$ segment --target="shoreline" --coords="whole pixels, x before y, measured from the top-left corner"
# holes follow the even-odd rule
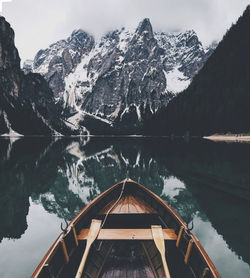
[[[234,134],[230,135],[217,135],[205,136],[202,138],[206,139],[211,140],[215,142],[221,142],[219,141],[226,142],[241,142],[250,143],[250,135],[241,135]]]

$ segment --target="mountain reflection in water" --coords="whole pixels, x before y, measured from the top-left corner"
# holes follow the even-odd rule
[[[241,278],[250,277],[250,254],[248,248],[250,244],[250,220],[249,216],[250,200],[250,145],[244,144],[218,144],[210,142],[197,140],[186,142],[181,140],[173,141],[163,138],[23,138],[16,140],[0,139],[0,257],[5,256],[5,260],[0,260],[0,276],[5,278],[14,276],[16,271],[8,272],[6,265],[6,259],[16,252],[21,243],[29,249],[29,229],[33,229],[32,225],[38,221],[42,208],[47,214],[43,219],[49,237],[49,228],[54,229],[53,235],[57,233],[50,223],[60,222],[63,218],[70,220],[92,199],[112,185],[128,176],[146,186],[169,203],[181,216],[187,223],[194,221],[194,231],[209,254],[223,277],[234,277],[237,270],[237,276]],[[33,261],[29,256],[23,258],[22,264],[23,268],[22,273],[17,269],[17,277],[28,277],[41,258],[40,252]],[[55,238],[44,238],[44,230],[36,230],[31,242],[38,246],[42,243],[49,246]],[[18,239],[15,243],[8,239]],[[18,267],[18,257],[16,263]]]

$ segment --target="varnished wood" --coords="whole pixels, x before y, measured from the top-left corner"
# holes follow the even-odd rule
[[[220,278],[221,278],[220,274],[219,273],[212,262],[208,255],[202,246],[197,238],[192,234],[191,235],[191,236],[200,254],[203,256],[204,260],[209,268],[213,276],[213,277]]]
[[[165,252],[165,245],[163,233],[162,228],[161,226],[152,225],[151,228],[153,239],[157,248],[159,251],[161,255],[164,271],[166,278],[171,278],[169,271],[168,265],[167,264]]]
[[[139,213],[139,212],[133,201],[133,197],[130,195],[129,197],[128,195],[129,201],[129,213],[134,214],[132,213],[136,214]]]
[[[192,238],[189,242],[185,256],[185,260],[184,258],[185,264],[187,264],[189,259],[192,248],[193,243],[193,239]]]
[[[135,197],[131,195],[127,195],[122,197],[118,203],[113,207],[114,203],[115,205],[115,200],[113,200],[102,209],[99,213],[100,214],[107,214],[109,211],[109,214],[154,214],[158,212],[143,201],[143,200],[138,197]],[[111,212],[109,210],[112,208]]]
[[[126,193],[123,197],[128,196],[128,204],[124,197],[123,204],[119,209],[126,211],[125,208],[127,205],[127,214],[136,213],[134,214],[144,213],[145,207],[142,205],[137,206],[137,204],[132,201],[135,197],[136,200],[141,199],[146,206],[153,207],[155,212],[160,215],[167,224],[169,224],[168,219],[170,219],[170,227],[172,227],[176,230],[179,230],[183,225],[184,231],[188,228],[186,224],[177,213],[158,196],[147,188],[131,180],[127,180],[125,181],[131,189],[130,194],[126,195]],[[96,216],[93,212],[96,212],[95,208],[103,206],[105,209],[109,205],[114,204],[118,197],[124,181],[121,181],[110,188],[98,196],[92,201],[70,222],[68,230],[66,234],[62,233],[56,240],[44,257],[36,269],[31,278],[37,278],[42,269],[45,264],[49,264],[55,254],[60,251],[60,241],[69,234],[71,230],[70,227],[75,226],[77,233],[79,228],[91,215],[91,219]],[[210,276],[214,278],[220,278],[220,276],[214,265],[196,237],[191,232],[187,235],[188,239],[192,239],[198,253],[198,257],[201,262],[208,267]],[[149,200],[148,204],[143,200]]]
[[[76,232],[74,225],[72,228],[75,242],[76,246],[78,246],[78,240]]]
[[[113,242],[108,249],[108,250],[105,255],[105,256],[102,261],[102,263],[99,268],[98,272],[97,277],[99,277],[103,267],[107,259],[107,258],[109,255],[112,249],[113,245]]]
[[[144,243],[143,242],[141,243],[145,254],[147,258],[150,265],[152,271],[155,278],[159,278],[157,276],[157,274],[155,270],[154,265],[153,265],[148,251],[147,248],[146,248]]]
[[[97,237],[98,240],[153,240],[153,238],[152,233],[150,229],[101,229]],[[165,240],[175,240],[178,238],[177,237],[173,229],[163,229],[163,236]],[[88,239],[89,229],[82,229],[79,234],[78,236],[78,240],[84,240]]]
[[[176,247],[178,247],[180,243],[181,237],[184,229],[183,225],[180,229],[179,234],[178,232],[178,237],[176,243]]]
[[[177,213],[164,201],[158,196],[150,190],[142,185],[133,181],[136,185],[140,187],[144,192],[150,195],[160,204],[175,218],[178,223],[179,221],[180,226],[184,226],[187,230],[187,225]],[[198,249],[205,262],[208,266],[213,276],[213,277],[220,278],[222,278],[221,277],[211,260],[202,246],[197,238],[191,233],[190,234],[190,235]]]
[[[152,268],[149,265],[149,263],[142,246],[141,242],[136,241],[132,241],[126,242],[115,242],[110,255],[106,263],[103,268],[103,270],[99,277],[100,278],[127,278],[160,278],[162,277],[154,276]],[[93,253],[92,256],[95,257],[96,253]]]
[[[85,206],[79,214],[75,216],[73,220],[70,223],[68,227],[73,226],[79,222],[88,212],[89,210],[104,198],[124,182],[124,180],[114,185],[105,191],[94,199],[87,205]],[[44,265],[49,262],[57,250],[59,245],[62,238],[68,234],[61,233],[49,249],[35,270],[31,277],[32,278],[37,278],[39,274]]]
[[[91,224],[88,235],[87,240],[86,247],[80,264],[76,275],[75,278],[81,278],[84,268],[90,248],[92,244],[97,237],[98,234],[100,230],[101,225],[101,221],[99,220],[93,219],[91,223]]]
[[[62,238],[61,243],[61,244],[64,256],[66,263],[70,262],[69,261],[69,257],[67,249],[65,243],[65,242]]]

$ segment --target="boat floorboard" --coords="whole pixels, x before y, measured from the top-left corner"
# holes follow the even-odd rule
[[[100,276],[102,278],[111,278],[109,277],[116,278],[120,277],[129,278],[155,278],[154,274],[144,253],[140,242],[134,242],[129,244],[126,242],[120,242],[113,247],[112,251],[107,259]]]

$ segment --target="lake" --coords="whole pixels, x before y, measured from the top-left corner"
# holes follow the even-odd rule
[[[70,220],[89,202],[99,194],[115,183],[123,179],[127,176],[148,187],[172,206],[187,223],[194,223],[193,232],[199,239],[223,278],[250,278],[250,145],[234,143],[230,144],[209,142],[204,140],[172,140],[165,138],[77,138],[38,138],[0,139],[0,278],[26,278],[30,276],[50,246],[61,231],[60,224]]]

